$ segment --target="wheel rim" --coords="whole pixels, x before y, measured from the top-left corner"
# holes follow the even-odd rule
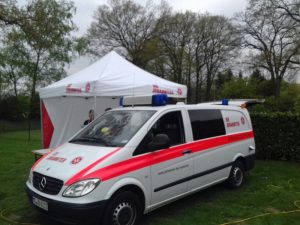
[[[235,183],[236,186],[240,186],[242,184],[243,180],[243,176],[244,176],[242,171],[239,167],[235,167],[233,172],[233,176]]]
[[[122,202],[116,207],[113,213],[113,224],[116,225],[133,225],[136,219],[137,211],[136,213],[136,208],[132,206],[129,202]]]

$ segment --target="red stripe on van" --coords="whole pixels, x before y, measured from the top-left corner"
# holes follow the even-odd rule
[[[84,175],[91,169],[107,158],[111,156],[113,154],[121,149],[122,148],[118,148],[113,151],[109,153],[103,157],[99,159],[84,169],[82,170],[66,182],[65,185],[70,185],[76,182],[85,178],[85,176]]]
[[[103,181],[108,180],[121,175],[140,169],[163,162],[174,159],[178,157],[183,157],[182,153],[183,149],[190,149],[193,153],[207,150],[213,148],[220,147],[224,145],[230,144],[248,139],[254,137],[253,131],[233,134],[202,140],[178,146],[173,147],[168,149],[155,152],[139,156],[102,168],[89,174],[84,177],[85,179],[92,178],[99,178]]]

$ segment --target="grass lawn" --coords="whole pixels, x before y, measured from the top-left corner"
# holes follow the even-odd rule
[[[252,219],[238,224],[249,225],[263,225],[261,224],[283,225],[300,224],[300,212],[284,214],[275,214],[279,212],[297,209],[293,202],[297,201],[300,208],[300,164],[294,163],[267,161],[257,161],[256,167],[250,174],[244,187],[238,190],[229,190],[223,185],[219,185],[200,192],[161,208],[145,216],[140,225],[217,225],[240,220],[258,215],[264,213],[276,213],[274,214]],[[39,131],[34,131],[32,137],[32,141],[27,141],[27,137],[26,132],[16,132],[0,133],[0,213],[0,225],[25,224],[38,224],[57,225],[53,222],[50,222],[46,220],[32,209],[27,200],[24,190],[24,185],[34,158],[30,151],[34,149],[39,149],[41,144]],[[2,216],[8,218],[11,222],[5,221]]]

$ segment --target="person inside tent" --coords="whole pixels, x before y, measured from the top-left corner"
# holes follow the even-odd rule
[[[87,125],[94,120],[94,110],[92,109],[90,110],[89,111],[89,118],[88,119],[84,121],[83,126],[86,126]]]

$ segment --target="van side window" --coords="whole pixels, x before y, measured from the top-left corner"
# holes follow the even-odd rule
[[[182,118],[181,111],[173,111],[175,112],[171,112],[164,115],[159,119],[157,121],[152,127],[146,135],[138,146],[133,155],[137,155],[149,152],[148,148],[148,144],[152,141],[153,137],[158,134],[165,134],[169,137],[171,142],[171,146],[178,145],[184,143],[185,143],[185,135],[183,126],[183,122]]]
[[[223,135],[226,133],[224,124],[221,112],[220,110],[188,110],[189,115],[192,127],[193,136],[194,140],[198,140],[212,137],[217,136]]]

